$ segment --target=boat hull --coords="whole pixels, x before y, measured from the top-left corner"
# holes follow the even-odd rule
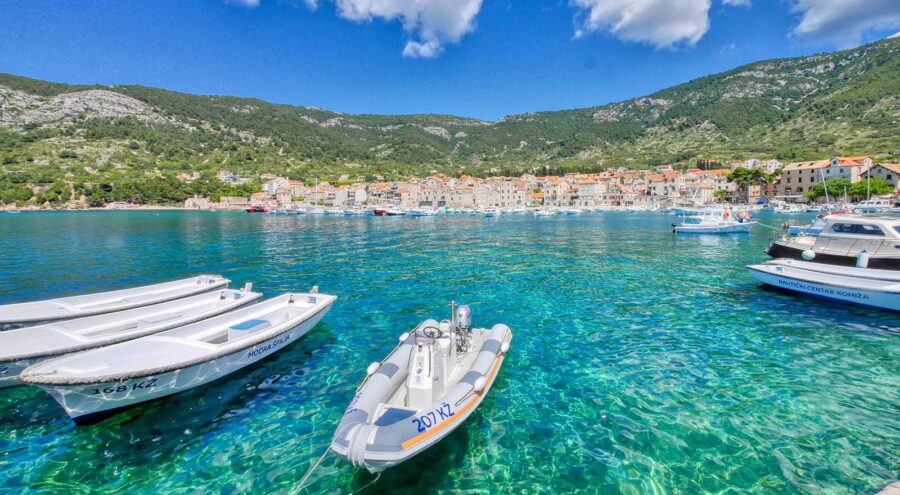
[[[209,361],[169,372],[123,380],[73,385],[38,385],[54,398],[75,422],[82,425],[95,423],[115,413],[142,403],[161,398],[194,388],[214,381],[268,357],[301,338],[320,322],[329,310],[329,306],[322,311],[292,329],[259,343]]]
[[[799,260],[804,260],[802,254],[804,250],[796,248],[785,246],[774,241],[765,251],[771,258],[787,258]],[[846,256],[817,252],[813,262],[820,263],[847,266],[856,266],[857,256]],[[900,258],[883,258],[872,256],[868,262],[868,268],[892,270],[900,270]]]
[[[674,227],[674,232],[685,234],[720,234],[743,233],[748,233],[752,230],[753,223],[745,223],[729,226],[719,226],[697,227],[687,225]]]
[[[0,362],[0,389],[21,385],[22,383],[19,376],[23,370],[32,365],[38,363],[42,359],[36,358],[32,359],[26,359],[4,362]]]
[[[750,265],[748,270],[751,277],[768,286],[790,292],[827,300],[836,301],[876,309],[896,312],[900,312],[900,294],[894,293],[853,288],[806,280],[786,273],[773,273]]]

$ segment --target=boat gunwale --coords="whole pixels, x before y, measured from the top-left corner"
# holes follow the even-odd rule
[[[804,261],[791,258],[777,258],[757,265],[782,266],[791,268],[832,275],[850,277],[856,277],[869,280],[892,281],[900,284],[900,273],[894,270],[889,270],[874,268],[863,268]],[[847,273],[841,273],[839,269],[851,269],[869,270],[875,274],[871,274],[863,273],[858,275],[854,275]],[[803,263],[803,266],[797,266],[797,263]],[[883,275],[877,272],[886,272]],[[892,278],[883,278],[885,277],[894,277]]]
[[[161,329],[153,330],[152,326],[145,330],[134,334],[125,335],[109,340],[87,341],[83,345],[70,347],[49,352],[43,352],[5,356],[0,356],[0,363],[12,362],[43,357],[52,358],[59,357],[77,352],[87,351],[122,343],[203,321],[213,317],[222,315],[234,310],[239,309],[263,297],[263,293],[255,292],[246,292],[235,289],[223,289],[235,291],[247,296],[247,300],[235,305],[230,306],[223,310],[212,313],[208,312],[197,314],[185,320],[173,320],[181,322],[176,325],[165,326]],[[119,311],[103,314],[83,317],[88,318],[113,315]],[[25,330],[29,328],[39,327],[44,325],[37,325],[33,327],[25,327],[10,331]],[[121,311],[121,312],[151,307],[153,305]],[[189,297],[195,297],[205,295],[203,292]],[[163,304],[175,301],[171,300],[158,303]],[[48,322],[48,326],[59,322]],[[81,318],[75,318],[67,321],[74,321]],[[178,298],[182,300],[188,298]]]
[[[2,319],[2,312],[0,312],[0,328],[6,325],[25,324],[40,324],[93,316],[128,310],[176,300],[227,287],[232,281],[225,276],[214,274],[204,274],[196,276],[130,288],[95,293],[77,294],[36,301],[13,303],[0,306],[0,308],[14,306],[31,306],[40,309],[39,305],[46,304],[54,304],[65,306],[71,314],[46,317],[34,317],[11,319]],[[182,282],[207,277],[219,279],[207,285],[200,284],[193,290],[172,294],[161,299],[155,300],[151,303],[141,302],[121,306],[111,310],[100,309],[88,310],[80,310],[65,300],[83,296],[104,295],[136,289],[148,289],[178,282]]]
[[[748,270],[767,275],[792,279],[801,280],[804,282],[822,285],[828,285],[841,288],[857,290],[876,293],[881,292],[892,294],[900,295],[900,282],[895,282],[884,288],[876,289],[869,287],[863,287],[843,282],[825,282],[807,278],[802,276],[802,274],[785,274],[785,271],[779,272],[759,268],[762,267],[769,267],[786,266],[781,265],[762,263],[745,266]],[[822,272],[794,267],[786,267],[799,271],[836,276],[842,276]],[[868,277],[867,280],[872,280]]]
[[[314,318],[322,312],[327,312],[338,297],[324,294],[317,294],[317,296],[326,296],[331,299],[319,309],[302,320],[296,323],[284,322],[258,334],[253,337],[246,337],[247,341],[240,347],[212,353],[192,360],[155,368],[145,369],[128,373],[121,373],[114,375],[91,377],[69,377],[59,380],[57,375],[47,373],[36,375],[26,374],[28,367],[20,376],[21,381],[31,385],[55,387],[61,387],[78,386],[116,382],[154,376],[206,363],[223,357],[242,352],[248,348],[284,334],[293,329]],[[34,366],[40,366],[52,364],[55,360],[40,362]],[[297,293],[290,293],[296,296],[304,295]]]

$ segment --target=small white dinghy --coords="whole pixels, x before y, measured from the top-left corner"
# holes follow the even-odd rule
[[[249,283],[244,290],[225,289],[221,291],[204,293],[158,304],[117,312],[0,332],[0,388],[20,385],[19,375],[22,370],[41,361],[71,353],[105,346],[138,338],[199,321],[227,312],[258,299],[263,294],[251,292]]]
[[[195,277],[157,284],[108,292],[66,297],[41,301],[4,305],[0,306],[0,327],[59,320],[90,316],[155,304],[189,296],[227,286],[230,280],[218,275],[202,275]]]
[[[368,376],[359,388],[345,412],[332,441],[331,450],[354,465],[364,467],[371,472],[378,472],[407,460],[438,442],[461,425],[480,404],[493,384],[509,347],[512,333],[506,325],[498,324],[491,329],[469,329],[471,318],[468,306],[455,307],[453,321],[426,320],[411,333],[404,333],[397,348],[381,363],[372,363],[367,370]]]
[[[790,259],[778,259],[764,263],[748,265],[749,274],[758,281],[773,287],[805,295],[883,310],[900,312],[900,275],[897,271],[832,265],[821,263],[807,262]]]
[[[336,296],[318,294],[314,292],[306,294],[287,294],[196,323],[137,339],[42,362],[24,370],[20,377],[23,383],[40,386],[56,400],[76,423],[83,424],[94,422],[124,408],[193,388],[223,377],[281,350],[304,335],[322,319],[332,306]]]

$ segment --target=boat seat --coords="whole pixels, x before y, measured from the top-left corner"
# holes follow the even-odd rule
[[[385,426],[393,424],[415,415],[417,410],[408,408],[404,408],[392,406],[388,406],[386,410],[378,417],[374,424],[377,426]]]
[[[143,317],[138,320],[139,324],[155,324],[176,319],[182,317],[183,315],[179,313],[163,313],[165,314],[150,315]]]
[[[233,325],[228,328],[228,336],[227,340],[230,341],[238,340],[258,331],[271,327],[271,321],[262,319],[252,319]]]

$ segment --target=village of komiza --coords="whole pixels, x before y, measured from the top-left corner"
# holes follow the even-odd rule
[[[715,203],[731,202],[754,203],[762,199],[792,203],[806,203],[812,200],[805,194],[813,191],[816,185],[829,179],[844,178],[855,184],[869,178],[891,182],[895,191],[900,190],[900,163],[875,163],[870,157],[858,156],[796,162],[785,164],[775,159],[754,159],[723,165],[714,160],[702,163],[703,168],[684,163],[658,166],[652,169],[635,170],[624,168],[591,174],[570,173],[560,176],[544,176],[525,174],[518,177],[449,177],[441,174],[395,182],[351,182],[348,176],[337,177],[337,185],[327,182],[311,184],[266,173],[252,179],[262,181],[262,190],[247,197],[223,197],[217,203],[201,197],[189,198],[183,206],[188,209],[214,210],[245,209],[258,206],[271,211],[290,211],[311,206],[339,209],[386,206],[407,210],[423,207],[482,210],[486,208],[515,209],[556,208],[599,209],[634,209],[695,208]],[[737,169],[762,170],[770,179],[741,188],[732,175]],[[216,176],[224,183],[238,185],[251,180],[223,170]],[[188,182],[193,179],[189,174],[181,174],[177,179]],[[115,204],[115,208],[130,207],[126,204]]]

